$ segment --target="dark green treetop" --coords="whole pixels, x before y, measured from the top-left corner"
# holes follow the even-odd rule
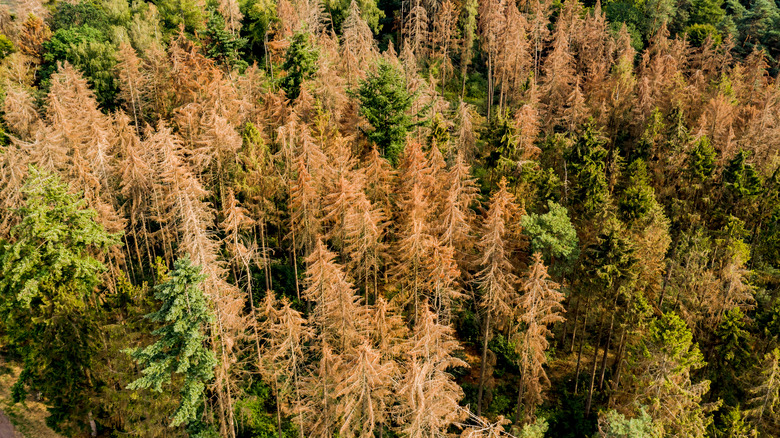
[[[318,52],[311,42],[309,33],[299,32],[293,36],[290,45],[286,53],[286,58],[283,68],[287,71],[287,75],[280,79],[280,86],[286,93],[288,98],[293,99],[297,98],[300,93],[301,84],[306,80],[311,79],[316,71],[316,63],[319,55]]]
[[[415,97],[408,92],[406,86],[406,81],[401,71],[387,61],[380,60],[375,71],[369,74],[367,78],[362,81],[355,95],[360,103],[360,114],[367,119],[372,128],[366,133],[367,137],[377,145],[382,153],[391,163],[396,164],[405,142],[409,129],[415,125],[409,112]]]

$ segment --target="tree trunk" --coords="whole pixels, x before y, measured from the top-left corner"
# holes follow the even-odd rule
[[[277,424],[278,438],[282,438],[283,436],[281,416],[281,406],[278,388],[278,384],[274,378],[274,390],[276,401],[276,410]]]
[[[487,107],[487,121],[489,124],[491,119],[492,99],[493,90],[492,77],[492,57],[490,53],[488,53],[488,84]]]
[[[581,302],[581,298],[577,297],[576,304],[574,311],[574,318],[572,328],[572,339],[571,344],[569,349],[569,353],[573,353],[574,349],[577,328],[579,320],[579,310]],[[561,338],[561,348],[565,348],[568,324],[564,323],[564,332]]]
[[[514,419],[514,426],[520,427],[520,411],[522,404],[522,399],[524,392],[524,381],[525,375],[527,371],[522,369],[521,373],[520,386],[519,384],[518,395],[516,405],[516,411]]]
[[[579,375],[581,363],[581,358],[583,350],[584,342],[584,334],[586,331],[590,305],[590,297],[587,298],[586,303],[585,316],[584,314],[582,329],[583,333],[580,338],[580,342],[578,350],[577,361],[575,372],[575,388],[574,392],[575,396],[578,393]],[[572,341],[572,346],[574,345],[574,341]]]
[[[592,397],[595,381],[595,376],[597,367],[599,346],[601,342],[601,338],[603,326],[604,313],[602,313],[599,324],[598,329],[598,334],[596,343],[594,345],[594,351],[591,369],[591,374],[588,392],[588,395],[585,408],[585,413],[586,417],[589,415],[592,402]]]
[[[614,317],[615,313],[613,309],[607,336],[604,353],[603,352],[602,360],[600,376],[598,388],[602,391],[605,374],[608,353],[609,351],[614,324]]]
[[[478,393],[477,410],[477,416],[481,416],[483,394],[486,370],[486,364],[488,344],[489,339],[490,321],[490,316],[489,311],[486,316],[485,329],[481,365],[480,376]]]

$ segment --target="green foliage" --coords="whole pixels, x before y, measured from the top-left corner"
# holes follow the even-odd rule
[[[170,33],[178,32],[182,25],[186,33],[194,34],[204,28],[205,12],[196,0],[157,0],[155,4],[159,13],[161,22],[164,28]]]
[[[310,80],[316,71],[316,64],[318,56],[318,52],[311,42],[311,34],[299,32],[294,35],[290,45],[286,53],[286,58],[283,68],[287,71],[287,75],[280,80],[280,85],[286,93],[288,98],[293,99],[297,98],[300,93],[301,84],[306,80]]]
[[[68,61],[85,75],[94,91],[99,102],[105,105],[111,105],[118,90],[114,75],[114,69],[117,63],[116,52],[116,47],[107,40],[107,36],[101,31],[88,25],[61,29],[55,32],[50,41],[44,43],[44,64],[41,71],[41,76],[45,82],[56,71],[58,63],[62,61]]]
[[[691,44],[697,47],[701,47],[708,37],[711,37],[716,46],[720,44],[722,40],[721,36],[713,24],[703,24],[697,23],[686,27],[685,32]]]
[[[184,381],[180,394],[182,402],[172,416],[171,427],[189,423],[197,418],[198,412],[203,403],[204,385],[214,377],[214,369],[217,363],[214,353],[205,346],[204,326],[212,322],[213,318],[205,296],[200,286],[206,276],[200,273],[200,267],[194,266],[186,256],[176,261],[174,269],[169,275],[167,281],[155,287],[155,298],[162,302],[160,309],[147,315],[150,320],[165,324],[152,333],[159,338],[157,342],[149,346],[128,351],[136,362],[143,367],[142,376],[128,385],[128,389],[150,389],[162,393],[164,384],[170,384],[173,373],[183,375]]]
[[[664,360],[667,366],[666,375],[661,377],[665,379],[670,379],[679,374],[702,368],[705,364],[703,356],[698,346],[693,340],[693,335],[685,322],[675,312],[666,312],[661,317],[654,320],[650,324],[647,336],[641,341],[641,350],[644,357],[651,360]]]
[[[366,133],[367,137],[378,146],[383,155],[393,164],[397,164],[398,158],[403,149],[407,134],[413,125],[412,117],[408,114],[415,96],[409,94],[406,88],[406,81],[401,71],[387,61],[380,60],[375,71],[370,73],[366,79],[361,82],[359,88],[355,94],[360,104],[360,114],[366,118],[372,129]]]
[[[622,414],[614,410],[610,409],[600,417],[600,432],[596,437],[605,438],[658,438],[661,436],[653,424],[652,420],[645,410],[641,409],[638,417],[634,418],[628,418]]]
[[[636,278],[636,269],[638,260],[635,254],[635,249],[631,241],[622,235],[620,225],[616,219],[609,219],[603,232],[598,235],[597,241],[586,249],[585,254],[584,266],[591,282],[596,290],[619,290]]]
[[[745,329],[745,316],[741,309],[737,307],[726,312],[723,319],[716,332],[721,344],[717,348],[719,355],[719,360],[723,361],[735,369],[741,368],[746,360],[750,357],[750,352],[746,347],[752,344],[750,340],[749,334]]]
[[[428,136],[428,142],[431,146],[435,145],[441,149],[446,148],[447,143],[449,142],[450,136],[447,126],[439,113],[437,113],[432,120],[430,128],[430,133]]]
[[[240,3],[240,10],[243,15],[241,34],[247,41],[246,50],[248,56],[248,60],[259,60],[265,53],[265,46],[267,35],[271,28],[272,24],[278,20],[276,13],[276,2],[269,0],[242,0]]]
[[[6,345],[20,355],[24,362],[24,370],[14,388],[14,398],[21,401],[26,384],[39,391],[50,401],[52,415],[61,418],[85,408],[90,386],[89,372],[95,351],[95,293],[106,267],[93,255],[102,253],[119,241],[118,236],[107,233],[95,220],[96,211],[85,208],[85,201],[68,192],[68,186],[56,176],[32,168],[22,190],[25,203],[17,212],[21,220],[11,231],[11,241],[0,248],[0,326]]]
[[[56,12],[52,19],[52,28],[55,30],[63,30],[86,25],[90,26],[101,31],[105,31],[109,27],[110,21],[109,15],[97,0],[85,0],[78,3],[62,2],[57,3]]]
[[[576,256],[578,241],[577,235],[569,217],[566,208],[552,201],[547,201],[548,212],[540,215],[532,213],[521,218],[521,225],[525,234],[530,237],[532,252],[540,251],[547,260],[554,258],[567,260]]]
[[[0,33],[0,61],[15,51],[13,43],[6,35]]]
[[[356,1],[361,13],[361,17],[368,25],[375,34],[381,30],[380,20],[385,17],[384,12],[378,8],[376,0],[325,0],[324,5],[330,17],[332,17],[332,24],[335,31],[340,33],[342,29],[342,25],[348,16],[351,2]]]
[[[698,25],[707,26],[714,30],[714,26],[721,22],[725,15],[725,12],[722,7],[723,0],[692,0],[688,23],[690,27]]]
[[[618,209],[622,219],[628,222],[636,221],[645,217],[652,209],[655,205],[655,199],[654,190],[650,184],[646,166],[643,160],[639,159],[631,164],[628,169],[628,179],[626,187],[621,196],[618,205]]]
[[[716,153],[715,149],[712,147],[708,137],[702,135],[697,142],[695,147],[692,150],[688,158],[688,171],[696,182],[703,182],[708,180],[712,175],[715,169]]]
[[[743,413],[738,405],[728,410],[722,417],[720,421],[724,424],[719,429],[715,435],[718,438],[757,438],[758,433],[752,425],[746,421]]]
[[[532,423],[524,425],[517,436],[519,438],[544,438],[546,433],[549,429],[549,425],[546,419],[542,417],[539,417]]]
[[[207,23],[205,34],[207,38],[206,55],[222,64],[230,70],[236,68],[241,72],[247,67],[247,63],[241,57],[243,48],[246,44],[246,39],[236,37],[225,28],[225,24],[224,17],[216,11],[212,10]]]
[[[607,141],[599,131],[590,124],[567,153],[566,158],[569,162],[575,177],[575,183],[573,189],[573,198],[581,202],[581,206],[584,211],[591,214],[603,209],[609,197],[609,188],[606,176],[606,161],[608,153],[604,147]]]
[[[500,176],[508,176],[511,183],[512,175],[507,173],[517,168],[518,150],[517,151],[518,142],[516,129],[510,118],[505,114],[497,113],[490,121],[484,131],[483,138],[486,144],[485,148],[489,153],[484,162],[488,168],[497,170]]]
[[[746,162],[748,154],[747,151],[741,150],[726,166],[723,173],[723,180],[725,186],[736,198],[753,197],[759,194],[762,189],[762,182],[760,177],[752,164]]]
[[[748,53],[755,49],[762,49],[769,55],[773,57],[780,55],[780,8],[777,3],[771,0],[753,0],[750,4],[749,8],[741,17],[737,16],[737,25],[740,33],[740,37],[744,44],[743,52]]]

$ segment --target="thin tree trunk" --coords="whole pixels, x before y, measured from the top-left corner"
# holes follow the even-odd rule
[[[487,118],[488,124],[491,120],[492,98],[493,91],[492,76],[492,57],[490,53],[488,53],[488,84],[487,107]]]
[[[259,225],[260,226],[261,246],[263,262],[263,268],[265,275],[265,282],[267,291],[272,289],[272,285],[270,273],[270,269],[269,264],[267,258],[267,248],[265,238],[264,225],[264,221],[261,221]]]
[[[568,353],[572,353],[574,350],[574,342],[575,342],[577,326],[579,321],[579,308],[582,300],[578,297],[576,301],[576,305],[574,311],[574,316],[572,328],[572,339],[570,348]],[[568,320],[564,322],[564,331],[561,337],[561,342],[560,347],[565,350],[566,337],[567,339]]]
[[[282,438],[283,436],[281,416],[281,407],[277,381],[274,378],[274,389],[276,401],[276,412],[277,422],[278,438]]]
[[[594,345],[594,351],[591,369],[591,373],[587,399],[585,409],[585,415],[588,416],[589,415],[592,402],[592,398],[595,381],[595,377],[598,361],[598,356],[599,346],[601,342],[602,333],[604,318],[604,313],[602,312],[598,328],[598,332],[597,341]]]
[[[296,247],[295,234],[295,227],[291,227],[291,231],[293,243],[292,248],[293,260],[296,292],[298,300],[300,300],[300,293],[299,280],[298,276]]]
[[[611,340],[614,324],[615,314],[615,310],[613,309],[612,313],[606,341],[605,348],[602,358],[601,370],[598,388],[602,391],[605,373],[607,358],[610,346]]]
[[[522,399],[524,392],[524,381],[527,370],[522,370],[521,375],[520,384],[518,390],[518,395],[516,403],[516,410],[514,420],[514,426],[520,427],[520,412],[522,405]]]
[[[132,261],[132,256],[130,252],[130,246],[127,239],[127,233],[123,233],[123,237],[125,245],[125,249],[127,253],[126,265],[129,269],[133,283],[137,283]],[[136,249],[137,251],[137,244]]]
[[[585,316],[584,314],[582,329],[583,333],[580,338],[580,341],[578,350],[577,363],[575,371],[575,387],[574,394],[576,395],[578,392],[579,379],[579,375],[581,363],[581,358],[583,350],[584,344],[584,334],[586,331],[590,305],[590,297],[587,297],[586,303]],[[572,346],[574,345],[574,341],[572,341]]]
[[[483,347],[481,365],[479,385],[478,393],[477,410],[477,416],[481,416],[483,395],[485,378],[486,370],[486,364],[488,344],[489,339],[490,321],[490,314],[491,313],[487,312],[486,317]]]

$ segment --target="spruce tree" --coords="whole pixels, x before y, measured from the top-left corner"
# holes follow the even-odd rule
[[[174,375],[179,375],[183,380],[180,392],[181,401],[176,411],[172,413],[170,427],[188,424],[196,420],[201,413],[206,385],[214,378],[214,370],[218,363],[215,354],[206,344],[207,339],[205,331],[214,319],[201,285],[206,276],[200,273],[200,267],[193,265],[186,256],[176,261],[167,281],[155,287],[155,298],[161,302],[160,310],[146,315],[151,321],[164,324],[151,333],[160,338],[151,345],[134,349],[128,351],[136,362],[143,367],[142,376],[128,385],[128,389],[133,390],[142,388],[162,392],[164,385],[171,384]]]
[[[84,200],[69,192],[68,186],[57,176],[31,167],[22,190],[23,206],[16,211],[20,221],[11,229],[10,241],[0,247],[0,326],[7,346],[23,359],[24,369],[14,387],[13,396],[14,401],[23,401],[27,387],[36,388],[48,401],[55,424],[71,414],[85,418],[90,405],[89,394],[96,382],[90,378],[90,370],[96,353],[98,328],[95,322],[101,295],[97,293],[107,267],[97,258],[119,242],[119,235],[107,233],[97,221],[95,211],[87,208]]]
[[[382,154],[386,158],[393,164],[397,164],[400,153],[403,149],[408,131],[414,124],[411,117],[408,113],[415,97],[407,92],[406,81],[399,70],[387,61],[380,60],[376,68],[360,85],[355,94],[360,104],[360,114],[366,118],[372,129],[366,133],[368,139],[375,143]]]

